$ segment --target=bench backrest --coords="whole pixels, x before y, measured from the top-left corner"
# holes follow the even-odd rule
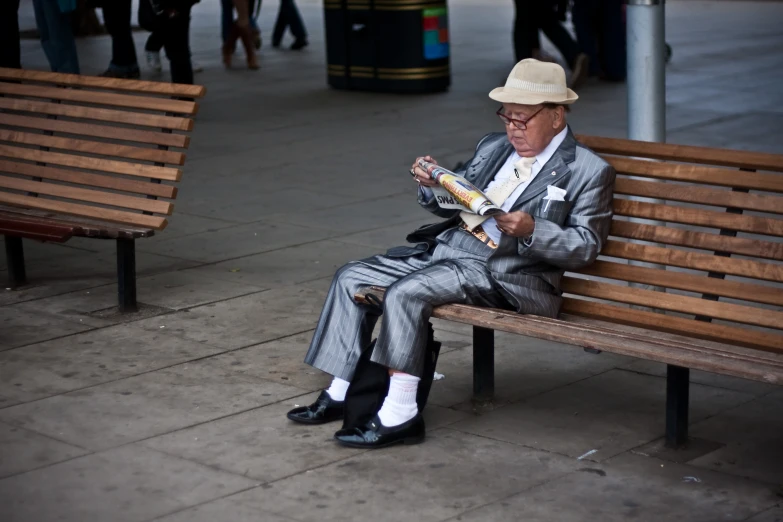
[[[0,205],[30,209],[115,223],[121,226],[141,227],[159,230],[167,226],[166,216],[171,214],[177,190],[171,183],[181,179],[186,150],[190,139],[186,133],[192,130],[198,106],[192,99],[203,96],[206,90],[201,86],[129,80],[0,68]]]
[[[567,295],[561,312],[781,353],[783,353],[783,241],[783,196],[783,155],[661,144],[579,135],[578,140],[603,156],[619,172],[615,186],[614,215],[609,239],[596,263],[564,278],[563,289]],[[629,264],[627,260],[651,263],[645,266]]]

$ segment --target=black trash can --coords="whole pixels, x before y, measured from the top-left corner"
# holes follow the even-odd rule
[[[391,92],[426,93],[446,90],[450,84],[449,43],[447,8],[446,0],[324,0],[328,82],[333,88]]]

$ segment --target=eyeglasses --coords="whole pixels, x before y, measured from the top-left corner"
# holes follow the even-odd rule
[[[538,114],[546,107],[542,106],[541,108],[526,119],[522,120],[510,118],[503,113],[503,106],[496,112],[497,115],[506,126],[512,124],[516,127],[521,130],[526,130],[528,123]]]

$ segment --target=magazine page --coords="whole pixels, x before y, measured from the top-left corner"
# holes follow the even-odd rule
[[[441,208],[448,209],[457,209],[484,216],[502,213],[501,209],[496,205],[480,190],[463,177],[433,163],[419,160],[418,165],[430,175],[440,186],[432,187],[436,201]]]

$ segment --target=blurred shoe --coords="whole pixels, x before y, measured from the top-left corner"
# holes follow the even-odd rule
[[[305,39],[298,39],[291,45],[290,49],[293,50],[300,50],[309,45],[308,41]]]
[[[146,60],[147,64],[152,71],[156,73],[160,73],[162,71],[162,67],[160,54],[159,50],[158,52],[146,51]]]
[[[255,70],[260,68],[255,52],[255,49],[253,43],[253,36],[249,27],[240,27],[239,30],[240,39],[246,52],[247,65],[250,70]]]
[[[232,62],[232,57],[235,51],[237,41],[240,35],[238,26],[234,23],[231,27],[222,47],[222,60],[226,68],[231,68]]]
[[[576,58],[572,66],[570,86],[572,89],[576,89],[581,85],[582,85],[587,78],[589,73],[589,58],[585,53],[580,53]]]
[[[105,72],[100,75],[102,77],[112,78],[127,79],[139,79],[141,75],[140,74],[140,70],[138,66],[124,67],[123,68],[110,66]]]
[[[199,63],[195,61],[191,60],[192,69],[194,73],[204,72],[204,67]]]

